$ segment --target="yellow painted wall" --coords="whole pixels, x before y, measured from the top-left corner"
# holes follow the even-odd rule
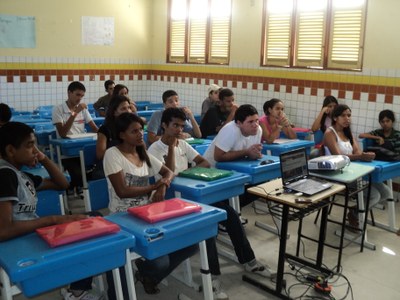
[[[56,57],[102,58],[123,59],[151,60],[151,44],[150,31],[152,19],[151,15],[152,1],[146,0],[118,0],[114,1],[98,0],[21,0],[0,0],[0,13],[7,15],[36,16],[36,31],[37,47],[33,49],[8,49],[0,48],[0,56]],[[81,42],[81,16],[108,17],[114,17],[115,27],[115,37],[113,46],[84,46]]]

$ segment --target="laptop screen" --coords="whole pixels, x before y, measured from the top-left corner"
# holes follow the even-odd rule
[[[306,148],[301,148],[295,150],[283,153],[280,155],[280,159],[281,173],[283,185],[285,185],[289,183],[305,177],[308,175],[307,159],[306,154]]]

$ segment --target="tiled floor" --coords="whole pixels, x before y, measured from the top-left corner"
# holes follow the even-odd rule
[[[376,251],[366,249],[361,253],[358,245],[352,244],[344,249],[342,263],[343,269],[341,274],[328,280],[332,288],[332,299],[400,299],[399,271],[400,267],[400,237],[393,233],[368,225],[368,240],[376,245]],[[258,220],[273,225],[271,216],[257,213],[249,206],[243,209],[243,215],[251,221],[246,226],[246,231],[258,258],[276,268],[278,252],[278,236],[254,226],[254,221]],[[228,259],[222,258],[220,260],[223,275],[220,277],[224,288],[231,300],[238,300],[249,299],[253,300],[270,299],[278,299],[241,280],[244,268]],[[160,284],[161,293],[157,295],[146,295],[141,285],[136,284],[138,300],[177,299],[180,292],[193,299],[202,299],[202,294],[195,291],[183,285],[173,278],[168,277],[168,286]],[[285,270],[287,283],[286,290],[293,296],[299,296],[305,294],[317,297],[313,299],[329,299],[316,292],[309,285],[300,283],[303,274],[311,271],[297,267],[292,271],[287,264]],[[297,221],[289,224],[290,237],[288,241],[288,251],[294,251],[296,243]],[[327,248],[325,252],[325,264],[332,269],[336,264],[338,251]],[[305,231],[309,234],[316,236],[319,226],[313,224],[314,215],[310,215],[305,220]],[[314,244],[305,240],[302,251],[308,258],[315,254],[316,248]],[[39,300],[50,299],[62,299],[58,290],[33,299]],[[201,282],[197,270],[199,265],[198,254],[191,259],[196,281]],[[327,240],[338,241],[333,233],[336,228],[334,224],[328,224]],[[387,210],[375,210],[375,218],[382,221],[387,220]],[[335,207],[332,213],[333,217],[341,213]],[[72,206],[79,210],[79,200],[74,202]],[[396,203],[397,218],[400,217],[398,203]],[[14,299],[26,299],[21,295]],[[263,280],[272,287],[273,283]],[[304,297],[300,299],[311,299]]]

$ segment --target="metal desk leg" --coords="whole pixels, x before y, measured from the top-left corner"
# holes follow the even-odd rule
[[[212,288],[211,275],[209,269],[206,245],[205,241],[203,241],[199,243],[200,252],[202,281],[203,287],[204,299],[207,300],[213,300],[213,292]]]
[[[123,300],[123,294],[121,286],[121,281],[120,277],[119,268],[115,268],[117,269],[113,269],[112,272],[114,281],[116,296],[117,300]]]
[[[135,253],[131,253],[128,248],[126,251],[126,261],[125,268],[126,280],[129,297],[130,300],[136,300],[136,292],[135,288],[133,272],[132,265],[132,261],[140,257],[140,256]]]

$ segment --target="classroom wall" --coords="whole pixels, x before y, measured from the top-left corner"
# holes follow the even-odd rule
[[[400,2],[395,0],[369,0],[365,44],[363,72],[327,71],[259,67],[263,0],[233,0],[232,19],[231,60],[229,66],[215,66],[166,64],[167,0],[119,0],[118,5],[102,0],[71,1],[49,0],[31,0],[28,7],[23,0],[1,0],[0,5],[1,14],[35,16],[37,20],[37,49],[0,49],[0,100],[20,110],[31,110],[40,105],[57,104],[66,99],[66,87],[71,80],[81,80],[87,87],[85,101],[91,103],[104,94],[103,81],[109,78],[128,85],[131,97],[136,100],[161,101],[161,95],[164,90],[171,88],[178,90],[183,105],[188,105],[196,113],[200,112],[201,102],[206,96],[207,85],[214,82],[233,89],[238,103],[251,103],[261,110],[264,101],[273,97],[281,98],[285,102],[288,115],[297,126],[309,127],[320,109],[324,96],[330,94],[338,97],[340,102],[348,104],[353,108],[353,130],[358,133],[377,127],[377,112],[384,108],[392,109],[398,114],[400,110],[400,63],[395,52],[399,48],[400,40],[394,38],[400,21],[394,14],[400,9]],[[115,17],[115,42],[113,46],[82,46],[80,42],[80,16]]]

